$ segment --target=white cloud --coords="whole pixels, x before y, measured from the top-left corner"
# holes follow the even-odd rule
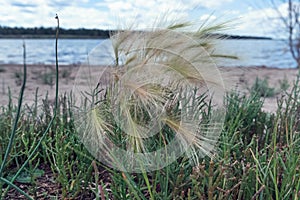
[[[242,35],[253,35],[262,36],[279,37],[283,37],[280,27],[282,24],[279,18],[278,12],[276,12],[273,8],[269,7],[261,9],[248,9],[248,12],[247,12],[243,14],[239,15],[236,21],[237,24],[235,29],[229,32],[232,34],[237,33],[238,33]],[[287,4],[279,4],[278,9],[284,18],[287,16]]]
[[[201,21],[210,20],[215,20],[218,18],[214,15],[205,14],[201,16],[200,19]]]
[[[158,25],[158,22],[163,21],[180,21],[182,22],[191,20],[193,22],[198,23],[204,8],[221,6],[225,3],[231,2],[232,0],[217,1],[197,0],[181,0],[177,1],[171,0],[150,0],[146,1],[142,0],[105,0],[94,4],[93,8],[88,9],[86,8],[67,8],[61,9],[59,13],[63,18],[65,27],[80,27],[83,25],[88,28],[96,28],[111,29],[127,27],[142,28],[151,28]],[[75,13],[81,13],[81,19],[76,15],[72,14]],[[211,20],[216,19],[216,16],[212,16]],[[202,16],[202,18],[206,16]]]
[[[56,22],[54,18],[55,14],[58,13],[62,27],[69,28],[77,28],[81,27],[88,28],[115,29],[123,26],[138,25],[138,28],[150,28],[157,24],[160,19],[166,20],[195,21],[200,23],[208,17],[207,13],[211,14],[208,10],[214,10],[219,11],[214,13],[210,18],[211,21],[217,20],[218,22],[222,22],[221,20],[236,18],[237,27],[230,32],[233,34],[254,35],[272,35],[278,26],[278,24],[272,25],[278,22],[278,15],[272,8],[256,9],[249,7],[242,11],[237,9],[227,10],[222,9],[224,4],[238,2],[237,0],[179,0],[177,1],[171,0],[105,0],[91,4],[89,0],[79,0],[75,1],[65,0],[2,0],[0,3],[0,12],[2,15],[0,19],[0,25],[32,27],[37,26],[52,27],[56,26]],[[286,17],[286,4],[280,4],[278,8]],[[274,19],[270,24],[270,18]],[[167,20],[162,18],[167,16]]]
[[[113,2],[109,2],[107,5],[107,6],[109,9],[109,10],[113,11],[117,11],[128,10],[133,9],[133,7],[131,3],[129,2],[115,1]]]
[[[23,1],[2,1],[0,5],[0,11],[1,15],[0,22],[1,25],[12,26],[22,26],[26,27],[41,26],[53,26],[53,24],[55,24],[54,18],[55,16],[55,12],[52,13],[51,11],[44,0],[40,0],[34,1],[25,0]],[[23,4],[27,5],[29,6],[24,6]],[[50,20],[51,18],[52,22]]]
[[[165,20],[174,20],[179,19],[183,21],[188,20],[189,14],[189,10],[193,8],[190,4],[185,4],[181,1],[176,2],[176,3],[172,0],[151,0],[147,1],[141,0],[118,0],[116,1],[106,0],[105,4],[101,3],[101,7],[107,7],[110,19],[115,19],[115,24],[120,25],[129,25],[136,24],[139,26],[136,28],[150,28],[156,24],[157,20],[166,17],[169,17]]]
[[[220,6],[223,6],[221,5],[234,1],[232,0],[195,0],[193,1],[195,5],[196,4],[197,4],[204,7],[214,9]]]

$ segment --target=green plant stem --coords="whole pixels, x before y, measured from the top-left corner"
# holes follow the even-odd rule
[[[12,178],[12,182],[14,181],[21,172],[25,166],[26,166],[29,161],[34,155],[41,143],[47,134],[52,125],[54,120],[56,117],[57,112],[58,98],[58,60],[57,45],[59,30],[59,20],[57,16],[56,20],[57,18],[58,23],[56,35],[56,49],[55,47],[56,55],[56,89],[54,113],[52,118],[42,136],[38,143],[32,152],[22,166],[18,171],[14,177]]]
[[[58,81],[59,77],[58,64],[58,44],[59,28],[59,18],[56,14],[57,23],[56,38],[55,48],[56,62],[56,94],[55,98],[56,96],[55,101],[55,115],[56,117],[58,102]]]
[[[7,159],[12,147],[12,145],[14,141],[18,124],[19,119],[22,105],[24,92],[26,85],[27,72],[26,61],[26,51],[25,42],[23,45],[23,56],[24,62],[23,71],[24,69],[23,78],[23,82],[21,88],[19,97],[18,102],[18,108],[14,123],[13,128],[11,131],[11,133],[8,145],[1,165],[0,172],[0,177],[2,177],[2,174],[6,164]]]
[[[150,197],[151,200],[154,200],[154,197],[152,192],[151,187],[149,180],[149,179],[145,170],[143,170],[142,174],[147,186],[147,187]]]
[[[54,113],[52,118],[43,134],[41,138],[31,153],[18,171],[10,181],[13,182],[15,182],[14,181],[22,171],[28,163],[29,161],[34,155],[41,144],[43,140],[46,136],[53,123],[55,118],[56,118],[57,113],[58,99],[58,80],[59,76],[58,71],[58,47],[57,49],[58,44],[59,26],[59,20],[58,16],[56,16],[57,22],[58,22],[56,34],[56,45],[55,49],[56,55],[56,85],[55,102]],[[11,185],[9,185],[6,191],[7,192],[10,186]]]
[[[10,183],[12,182],[2,177],[0,177],[0,180],[5,183],[14,188],[19,192],[24,195],[27,199],[33,200],[33,198],[31,197],[25,192],[20,188],[14,184]]]

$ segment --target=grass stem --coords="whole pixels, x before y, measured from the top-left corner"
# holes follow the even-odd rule
[[[12,184],[14,181],[19,175],[25,167],[35,154],[41,144],[43,140],[46,136],[51,127],[52,126],[57,114],[58,100],[58,84],[59,80],[58,67],[58,47],[59,25],[59,19],[57,15],[56,16],[57,21],[56,40],[56,44],[55,48],[56,56],[56,87],[55,100],[55,104],[53,116],[46,129],[43,133],[42,136],[37,144],[27,159],[19,169],[12,179],[10,180]],[[17,126],[17,120],[19,117],[20,108],[22,103],[23,96],[23,92],[25,88],[26,78],[26,73],[25,54],[25,49],[24,52],[24,76],[23,85],[21,90],[21,94],[19,100],[19,106],[18,113],[16,119],[15,126],[13,130],[13,137],[15,133]],[[11,185],[9,185],[5,193],[7,192],[10,186]],[[11,149],[11,144],[7,147],[10,147]],[[4,162],[1,164],[4,165]],[[0,172],[0,176],[1,178],[1,174]],[[2,165],[1,168],[2,170]],[[24,89],[23,87],[24,85]]]
[[[5,167],[9,153],[10,153],[15,137],[18,125],[18,123],[20,116],[23,99],[24,91],[25,91],[27,74],[26,59],[26,48],[25,43],[24,41],[23,48],[23,58],[24,62],[23,69],[23,82],[21,88],[19,97],[18,102],[18,107],[17,112],[14,123],[13,128],[11,131],[9,142],[1,165],[0,170],[0,177],[2,177],[3,169],[4,171]]]

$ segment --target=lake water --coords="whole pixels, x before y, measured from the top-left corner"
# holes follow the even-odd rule
[[[224,66],[262,66],[282,68],[291,68],[295,67],[295,63],[289,53],[286,45],[283,41],[277,40],[222,40],[219,44],[220,53],[225,52],[227,54],[239,57],[238,61],[229,59],[220,61],[219,65]],[[55,64],[55,39],[0,39],[0,64],[23,64],[23,50],[22,46],[24,40],[26,45],[26,64]],[[78,64],[86,62],[88,54],[96,47],[103,42],[103,40],[89,39],[60,39],[58,44],[59,48],[59,64]],[[103,59],[104,61],[106,59],[104,54]]]

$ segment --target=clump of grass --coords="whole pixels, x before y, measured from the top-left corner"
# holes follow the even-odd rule
[[[266,76],[264,79],[259,79],[261,78],[256,77],[255,81],[251,88],[249,88],[249,90],[251,93],[255,93],[262,97],[274,97],[276,95],[276,91],[275,88],[269,86],[268,79]]]
[[[77,105],[73,93],[58,95],[56,86],[56,94],[55,105],[51,104],[46,96],[42,105],[43,112],[38,112],[37,91],[35,103],[19,109],[22,101],[20,97],[19,107],[12,104],[10,91],[8,105],[0,105],[0,161],[1,165],[0,182],[0,197],[5,199],[40,198],[69,199],[198,199],[283,199],[299,199],[300,195],[300,134],[300,89],[298,76],[286,98],[278,99],[278,111],[274,114],[262,111],[263,102],[259,93],[253,91],[248,95],[242,95],[235,91],[229,92],[224,100],[226,107],[226,113],[223,128],[216,149],[217,155],[213,158],[204,157],[198,158],[196,164],[191,162],[189,155],[183,154],[163,168],[152,171],[142,171],[138,173],[117,170],[104,165],[95,160],[76,135],[78,130],[76,126],[76,113],[73,108]],[[188,114],[178,102],[184,103],[184,97],[190,98],[189,111],[200,116],[203,121],[209,120],[212,113],[219,111],[207,100],[206,92],[199,96],[196,89],[189,93],[181,93],[177,96],[166,88],[151,83],[141,88],[133,97],[153,97],[137,103],[144,105],[159,100],[164,103],[166,96],[172,99],[167,108],[169,118],[169,124],[163,127],[164,137],[160,135],[153,136],[143,141],[144,148],[152,150],[161,147],[174,139],[176,123],[170,123],[178,120],[178,116],[183,112]],[[86,101],[92,100],[93,104],[85,104],[96,106],[97,110],[93,110],[92,114],[100,115],[98,119],[112,119],[109,110],[101,108],[113,108],[108,98],[111,91],[102,91],[99,83],[90,93],[85,93]],[[107,133],[107,138],[112,140],[118,147],[123,148],[134,139],[129,137],[125,138],[119,123],[111,127],[98,126],[99,130],[103,127],[111,131]],[[147,107],[140,107],[129,104],[122,108],[129,108],[131,118],[138,122],[149,121],[150,117]],[[24,184],[17,182],[23,180],[17,175],[24,175],[29,184]],[[182,74],[191,78],[198,77],[181,69]],[[135,113],[141,113],[142,119],[135,119]],[[194,155],[201,155],[201,151],[193,151]],[[45,174],[38,173],[40,168]],[[26,168],[28,173],[21,173]],[[12,132],[15,136],[12,141]],[[157,99],[154,94],[159,94]],[[91,97],[103,97],[97,99]]]
[[[54,73],[52,69],[50,72],[45,72],[40,75],[40,80],[41,78],[42,84],[43,84],[51,86],[51,88],[52,88],[55,82],[54,79],[55,81],[55,71]]]
[[[15,184],[14,185],[14,180],[18,177],[24,168],[29,164],[32,170],[32,160],[34,157],[43,140],[46,136],[52,125],[55,118],[57,114],[58,96],[58,66],[57,45],[59,29],[59,20],[56,15],[57,23],[58,21],[56,36],[56,89],[55,107],[53,113],[53,117],[37,143],[31,144],[30,148],[30,152],[27,152],[27,159],[22,162],[21,166],[10,180],[8,180],[2,176],[4,174],[4,170],[8,164],[8,158],[14,145],[16,134],[21,113],[21,108],[23,99],[23,95],[25,90],[27,76],[26,75],[27,70],[26,63],[26,55],[25,42],[23,46],[24,52],[23,50],[24,68],[23,73],[24,73],[22,86],[20,92],[16,114],[9,138],[8,142],[3,159],[1,154],[1,161],[2,161],[0,169],[0,179],[1,183],[0,188],[1,196],[2,198],[2,182],[8,185],[7,189],[4,192],[4,196],[10,187],[12,187],[27,198],[32,199],[29,194],[25,192],[21,189]],[[34,188],[34,197],[37,198],[37,194]]]
[[[280,88],[280,90],[284,92],[285,91],[287,91],[290,87],[290,85],[286,75],[285,75],[283,80],[279,80]]]
[[[16,79],[15,82],[17,86],[20,86],[22,84],[24,75],[22,71],[18,71],[14,72],[14,78]]]
[[[200,88],[204,91],[208,89],[216,90],[220,93],[224,92],[222,78],[212,59],[215,55],[213,49],[213,38],[209,37],[208,33],[219,29],[223,26],[214,26],[207,29],[202,27],[195,33],[188,34],[175,30],[179,28],[188,28],[188,24],[174,24],[165,29],[154,29],[150,31],[141,32],[126,30],[115,34],[110,38],[114,52],[113,65],[107,66],[105,78],[108,85],[103,87],[99,84],[106,81],[101,79],[102,69],[98,76],[97,72],[91,73],[92,67],[88,66],[79,70],[79,79],[87,80],[88,89],[82,90],[78,86],[77,97],[80,102],[76,111],[78,131],[83,142],[99,160],[103,159],[101,155],[106,155],[105,161],[108,163],[113,162],[115,166],[121,165],[120,170],[125,171],[145,170],[143,166],[135,163],[131,167],[129,155],[113,153],[109,150],[120,146],[135,153],[141,153],[152,152],[157,149],[166,147],[169,142],[162,140],[178,139],[178,144],[175,149],[185,149],[186,144],[191,144],[188,153],[195,163],[198,163],[198,158],[207,155],[212,156],[215,144],[222,125],[222,118],[214,119],[215,112],[205,116],[205,109],[211,109],[209,103],[210,99],[198,97],[197,94],[201,94]],[[146,144],[153,135],[159,135],[161,143]],[[123,140],[122,144],[107,141],[115,141],[114,137]],[[146,158],[148,165],[153,161]],[[206,123],[198,120],[206,118]],[[160,112],[166,112],[161,116]],[[116,126],[119,131],[115,132]],[[175,135],[180,135],[176,139]],[[205,84],[207,88],[203,89]]]
[[[70,77],[72,72],[71,71],[70,69],[63,69],[61,72],[61,77],[64,78],[69,78]]]
[[[55,188],[48,179],[44,179],[52,188],[44,188],[44,197],[52,196],[58,199],[67,198],[100,198],[123,199],[249,199],[257,197],[279,199],[297,199],[299,195],[299,187],[300,143],[299,104],[300,96],[299,81],[293,84],[287,98],[278,101],[279,107],[275,114],[267,113],[261,109],[263,103],[260,97],[254,94],[242,95],[235,91],[229,92],[225,100],[226,108],[226,115],[224,127],[217,148],[218,153],[215,159],[201,158],[198,165],[192,165],[187,156],[183,155],[169,165],[159,170],[145,173],[135,173],[121,172],[115,169],[111,169],[96,161],[75,135],[76,129],[74,122],[74,114],[72,108],[75,104],[72,94],[61,95],[58,102],[58,111],[52,127],[43,141],[36,156],[32,158],[32,164],[39,164],[38,169],[49,171],[48,165],[52,174],[47,174],[55,184]],[[3,177],[8,177],[9,172],[15,172],[28,156],[23,150],[31,147],[29,141],[37,141],[41,136],[40,132],[46,128],[53,115],[53,105],[45,98],[43,109],[46,113],[35,112],[35,105],[23,109],[18,127],[19,131],[15,141],[15,145],[9,157],[9,163]],[[0,127],[2,135],[0,147],[5,148],[8,142],[9,132],[13,118],[12,112],[16,112],[16,106],[1,106]],[[35,183],[27,184],[31,189],[26,190],[30,195],[34,194],[33,185],[39,185],[40,179],[36,178]],[[150,146],[154,144],[160,142],[156,136],[149,141]],[[120,146],[127,143],[118,138],[114,138]],[[6,198],[12,197],[13,193],[11,189]],[[31,174],[34,178],[34,170]]]
[[[2,95],[5,95],[6,94],[6,90],[5,81],[3,78],[2,82],[1,86],[2,85],[1,89],[2,87]]]

